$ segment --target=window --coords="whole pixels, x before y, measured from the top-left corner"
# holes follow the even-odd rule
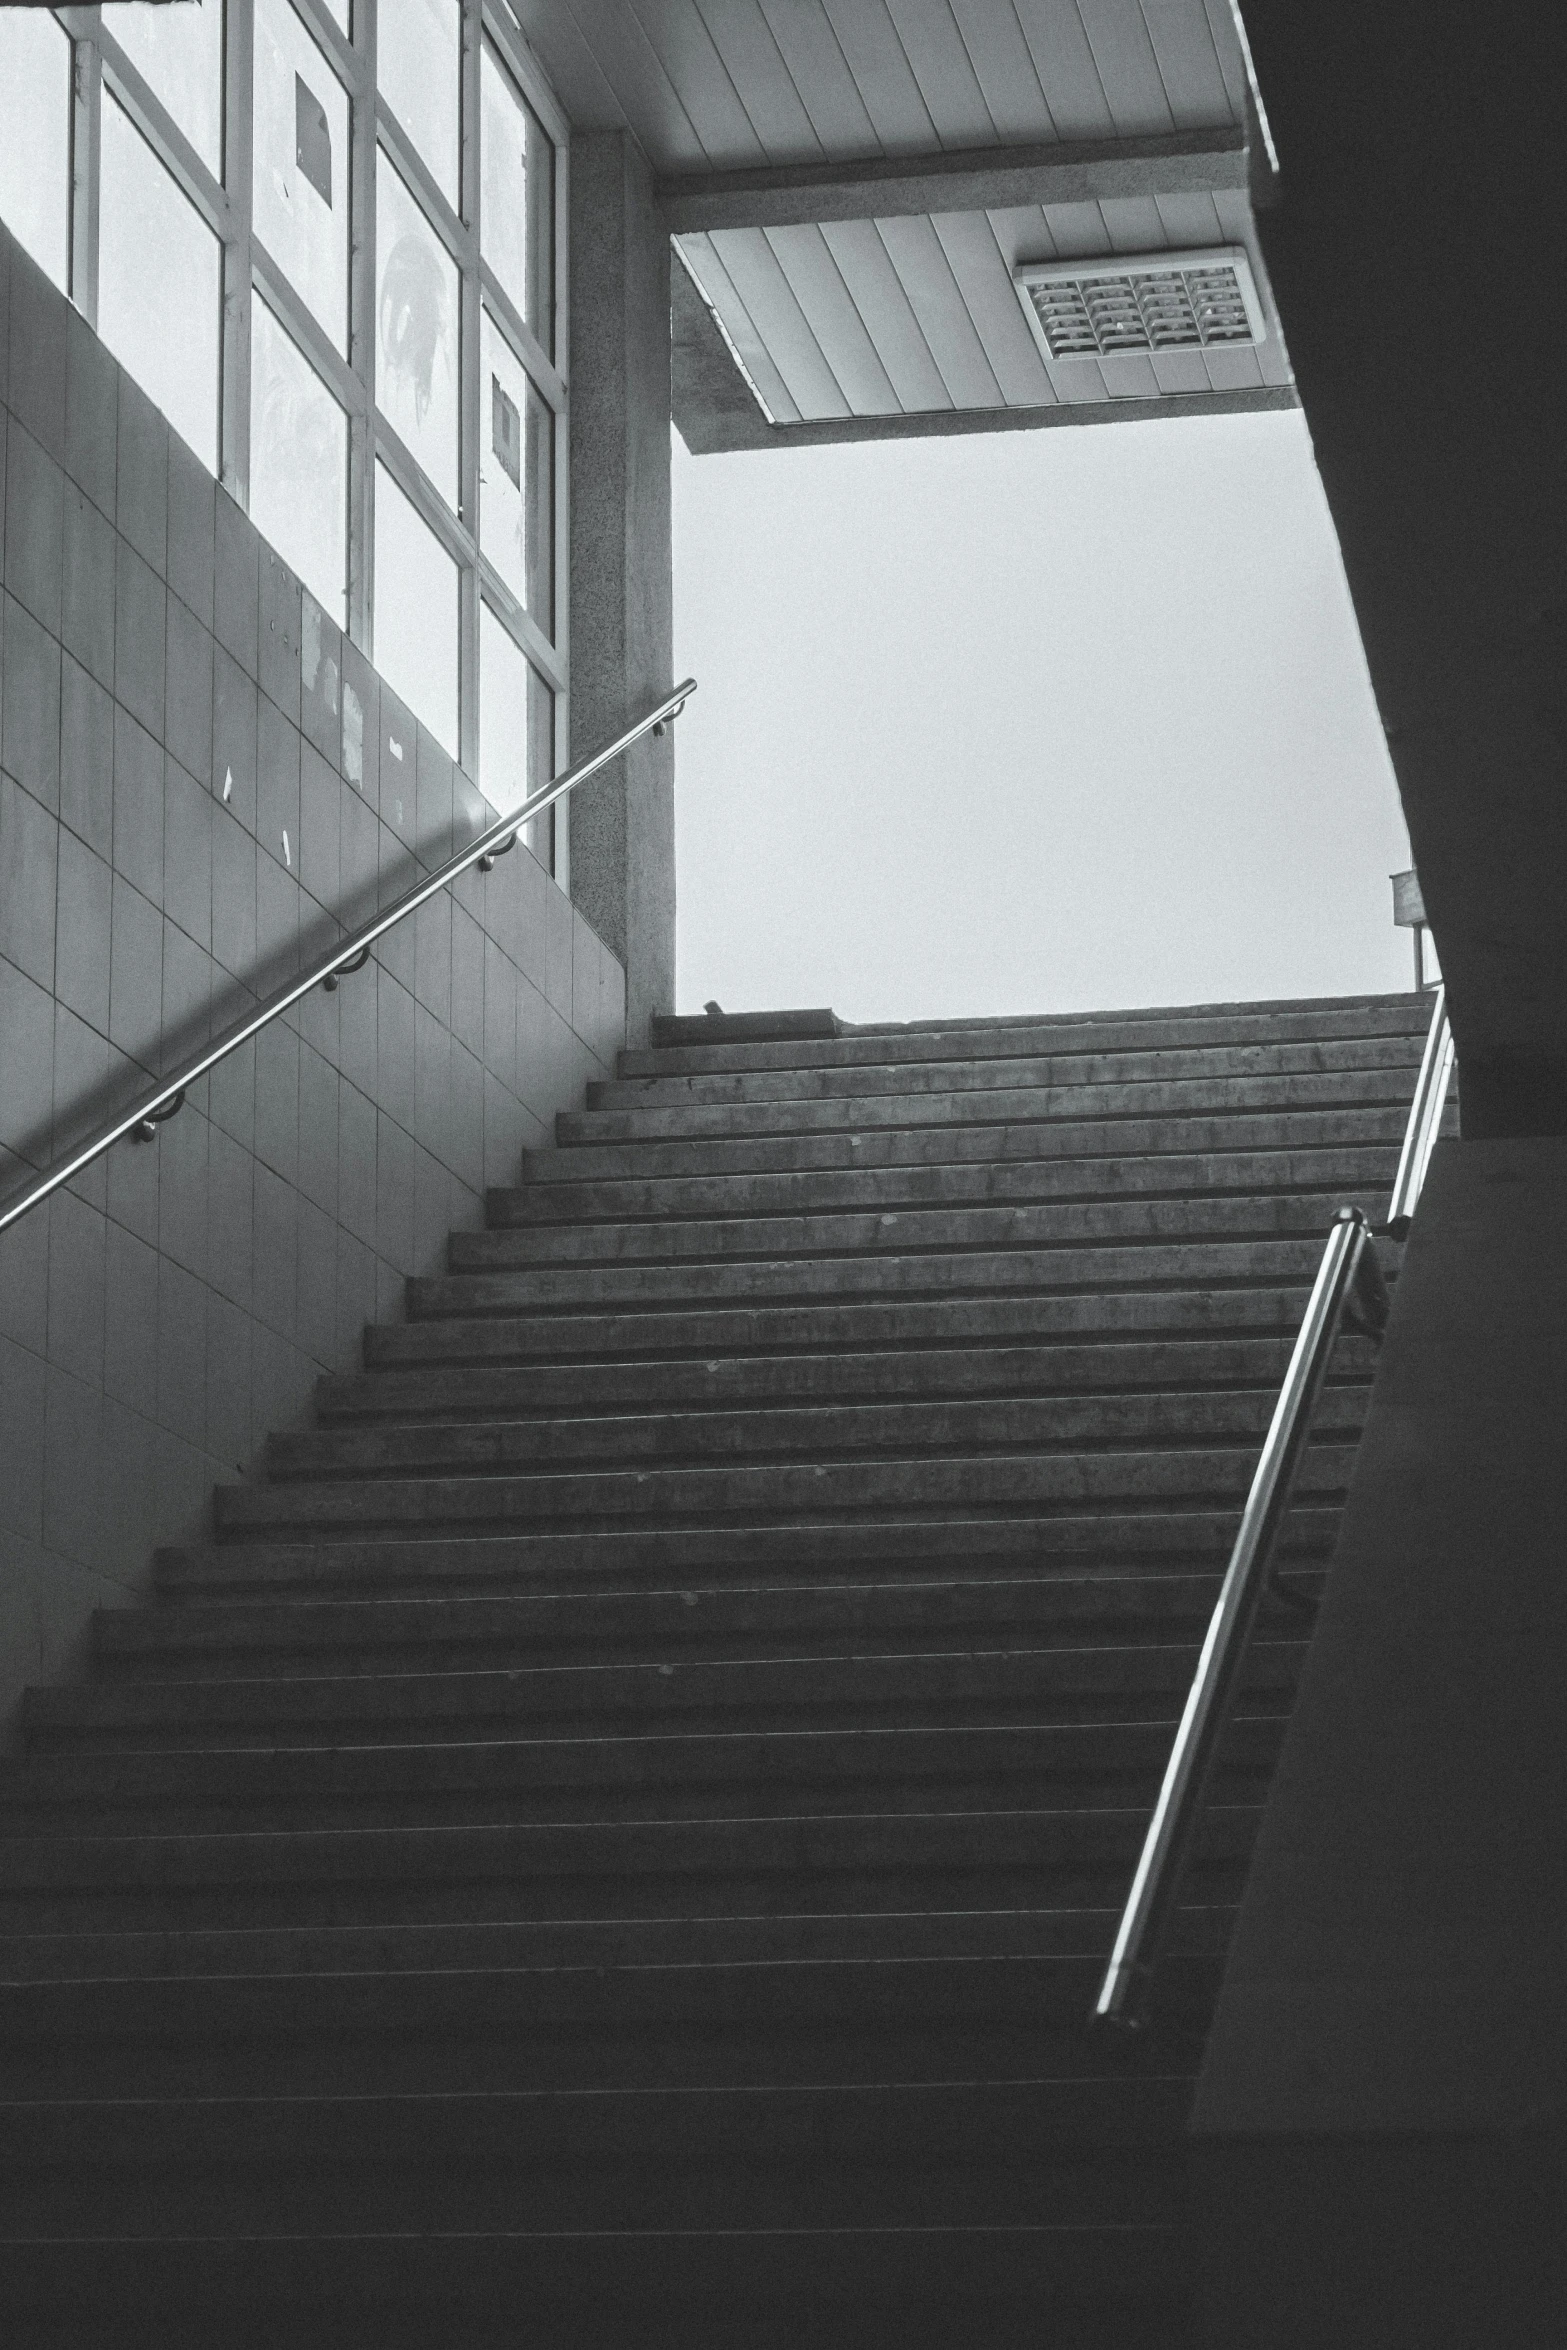
[[[367,651],[414,713],[507,808],[552,772],[564,747],[569,685],[559,562],[567,488],[566,386],[557,365],[566,175],[565,124],[511,20],[490,0],[194,0],[180,7],[112,0],[99,10],[0,10],[0,216],[72,299],[327,609]],[[564,822],[552,868],[565,878]]]

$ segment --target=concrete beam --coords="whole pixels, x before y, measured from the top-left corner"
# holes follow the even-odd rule
[[[1264,386],[1251,390],[1162,398],[978,410],[947,410],[772,425],[763,414],[709,308],[682,266],[672,270],[672,415],[686,447],[694,455],[829,445],[838,443],[1038,429],[1291,408],[1299,404],[1291,386]]]
[[[1239,128],[1216,126],[1210,130],[1149,139],[962,151],[917,159],[898,158],[663,179],[655,191],[670,233],[1071,203],[1248,187],[1246,136]]]

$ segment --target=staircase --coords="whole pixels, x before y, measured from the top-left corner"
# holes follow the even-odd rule
[[[452,1237],[448,1272],[410,1284],[405,1324],[367,1331],[364,1373],[322,1382],[317,1428],[273,1439],[264,1480],[218,1492],[212,1543],[160,1555],[154,1605],[98,1616],[90,1677],[29,1694],[19,1751],[0,1772],[0,2303],[9,2344],[540,2346],[538,2350],[1176,2349],[1197,2341],[1182,2220],[1182,2130],[1233,1907],[1309,1619],[1282,1604],[1263,1624],[1150,2032],[1104,2045],[1085,2020],[1323,1234],[1341,1201],[1383,1208],[1429,1010],[1415,997],[845,1031],[829,1013],[668,1021],[489,1205],[488,1229]],[[1285,1548],[1294,1587],[1309,1599],[1331,1544],[1363,1408],[1370,1352],[1343,1345]]]

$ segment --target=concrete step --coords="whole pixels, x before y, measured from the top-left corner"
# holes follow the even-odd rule
[[[1323,1233],[1341,1204],[1361,1206],[1373,1219],[1383,1213],[1395,1170],[1390,1153],[1382,1178],[1346,1196],[1342,1187],[1289,1193],[1205,1194],[1107,1201],[1046,1203],[779,1218],[740,1216],[659,1224],[636,1222],[524,1226],[450,1235],[447,1266],[455,1273],[547,1266],[677,1262],[684,1265],[853,1255],[860,1260],[919,1253],[939,1254],[1167,1239],[1280,1237]]]
[[[795,2350],[807,2341],[853,2341],[856,2350],[970,2350],[979,2322],[987,2350],[1036,2350],[1046,2323],[1052,2350],[1197,2350],[1195,2308],[1182,2231],[1172,2223],[1077,2227],[1035,2217],[1016,2225],[558,2231],[295,2231],[248,2227],[221,2234],[41,2238],[12,2246],[1,2291],[15,2350],[142,2350],[148,2317],[156,2317],[160,2350],[278,2350],[427,2350],[434,2340],[467,2350],[516,2350],[515,2310],[529,2310],[528,2341],[539,2350]]]
[[[813,1132],[613,1142],[574,1139],[571,1145],[524,1151],[521,1172],[526,1185],[816,1172],[862,1168],[980,1165],[990,1168],[1083,1158],[1174,1156],[1384,1145],[1397,1152],[1407,1118],[1407,1102],[1396,1098],[1381,1103],[1247,1109],[1238,1104],[1198,1114],[1159,1115],[1150,1107],[1112,1119],[1095,1114],[1092,1103],[1086,1116],[989,1123],[860,1124]]]
[[[1182,1391],[979,1398],[960,1400],[760,1407],[742,1411],[669,1412],[449,1424],[419,1421],[283,1435],[270,1439],[266,1473],[275,1484],[334,1479],[543,1473],[570,1464],[619,1468],[805,1461],[815,1464],[916,1454],[1099,1453],[1262,1440],[1278,1398],[1276,1387],[1210,1393]],[[1365,1390],[1341,1384],[1324,1393],[1314,1425],[1320,1436],[1358,1436],[1364,1419]]]
[[[1075,1288],[1024,1295],[907,1296],[870,1300],[676,1305],[663,1310],[511,1314],[455,1314],[413,1323],[371,1325],[365,1330],[364,1357],[368,1369],[414,1365],[550,1364],[559,1361],[615,1362],[686,1357],[711,1361],[739,1355],[880,1351],[1087,1342],[1173,1332],[1214,1338],[1264,1333],[1293,1339],[1310,1290],[1308,1273],[1224,1288],[1203,1284],[1189,1265],[1190,1282],[1109,1292]],[[1304,1255],[1314,1268],[1321,1248],[1306,1248]]]
[[[1241,1505],[1238,1495],[1217,1506],[1171,1510],[1117,1509],[935,1518],[895,1514],[832,1523],[793,1521],[733,1528],[656,1527],[364,1537],[338,1527],[308,1538],[239,1540],[165,1548],[155,1556],[155,1578],[160,1597],[200,1606],[244,1595],[373,1598],[486,1594],[498,1590],[698,1588],[709,1578],[809,1584],[831,1576],[861,1581],[873,1566],[940,1580],[998,1571],[1185,1573],[1197,1565],[1221,1569],[1233,1542]],[[1300,1498],[1281,1536],[1281,1555],[1300,1562],[1325,1559],[1336,1537],[1339,1511],[1331,1497]]]
[[[329,1729],[360,1744],[370,1734],[389,1744],[451,1736],[484,1739],[550,1734],[583,1737],[684,1730],[984,1726],[1164,1717],[1171,1702],[1183,1702],[1197,1655],[1196,1628],[1188,1640],[893,1654],[679,1660],[639,1664],[298,1675],[111,1681],[29,1690],[21,1713],[28,1750],[119,1746],[124,1751],[255,1744],[258,1732],[282,1746],[319,1745]],[[1290,1689],[1301,1658],[1300,1638],[1274,1636],[1254,1643],[1247,1688],[1259,1696]]]
[[[693,1972],[792,1965],[964,1963],[1073,1957],[1102,1960],[1110,1948],[1120,1908],[1020,1905],[995,1910],[921,1907],[906,1912],[789,1912],[721,1917],[620,1915],[597,1919],[511,1919],[360,1927],[303,1926],[21,1934],[0,1931],[0,1982],[13,1984],[211,1978],[305,1981],[338,1974],[388,1981],[402,1973],[449,1975],[583,1969],[597,1974],[647,1969]],[[1169,1948],[1176,1959],[1210,1963],[1223,1957],[1233,1925],[1233,1904],[1186,1900],[1172,1920]]]
[[[683,1413],[783,1409],[793,1406],[1017,1396],[1125,1395],[1163,1390],[1195,1394],[1256,1386],[1278,1392],[1292,1345],[1285,1336],[1208,1338],[1178,1333],[1144,1342],[1115,1338],[1025,1346],[911,1348],[876,1352],[738,1356],[701,1362],[681,1358],[523,1367],[446,1365],[330,1376],[318,1380],[315,1399],[317,1420],[334,1427],[390,1420],[399,1422],[537,1419],[554,1413],[580,1418],[636,1411],[654,1394],[664,1409]],[[1369,1378],[1373,1351],[1365,1340],[1345,1337],[1335,1357],[1335,1374],[1354,1386]]]
[[[1319,1228],[1296,1236],[1130,1240],[869,1256],[857,1253],[688,1268],[681,1265],[546,1266],[426,1277],[406,1284],[406,1309],[410,1320],[515,1313],[591,1315],[608,1307],[625,1314],[791,1301],[971,1297],[999,1291],[1066,1290],[1094,1298],[1127,1288],[1214,1289],[1287,1283],[1310,1285],[1321,1258],[1331,1217],[1325,1214]]]
[[[1089,1892],[1113,1899],[1134,1863],[1146,1824],[1145,1806],[853,1813],[820,1812],[782,1817],[559,1821],[163,1835],[16,1837],[0,1841],[0,1923],[11,1933],[101,1928],[406,1923],[529,1916],[613,1916],[625,1911],[680,1916],[801,1907],[832,1911],[1016,1900],[1080,1903]],[[1260,1815],[1255,1804],[1214,1804],[1204,1813],[1191,1882],[1234,1896]]]
[[[1124,1451],[1094,1455],[978,1452],[944,1457],[590,1470],[519,1474],[395,1476],[215,1489],[214,1522],[219,1539],[306,1529],[437,1531],[624,1523],[691,1527],[921,1513],[950,1517],[1055,1510],[1197,1507],[1244,1499],[1256,1464],[1257,1443],[1237,1436],[1231,1444]],[[1352,1466],[1353,1446],[1327,1439],[1308,1451],[1297,1484],[1302,1496],[1341,1498]]]
[[[778,1816],[798,1812],[1059,1807],[1064,1803],[1152,1805],[1175,1731],[1174,1711],[1148,1720],[985,1726],[517,1738],[420,1744],[41,1753],[10,1759],[0,1775],[0,1837],[94,1832],[124,1834],[451,1825],[478,1816],[494,1822],[600,1817],[612,1805],[617,1817]],[[1255,1710],[1229,1726],[1220,1786],[1252,1797],[1276,1756],[1282,1718]]]
[[[1009,1058],[1004,1065],[978,1058],[890,1060],[873,1065],[693,1074],[660,1071],[589,1082],[586,1099],[589,1110],[705,1108],[728,1104],[834,1102],[873,1103],[886,1096],[942,1096],[1010,1089],[1101,1088],[1108,1094],[1124,1086],[1330,1075],[1353,1071],[1396,1072],[1410,1093],[1423,1039],[1394,1035],[1326,1041],[1230,1043],[1184,1048],[1164,1043],[1155,1048],[1045,1053]]]
[[[578,1592],[421,1600],[278,1602],[233,1601],[197,1609],[169,1606],[99,1609],[92,1620],[92,1654],[97,1671],[114,1677],[158,1667],[283,1671],[339,1652],[368,1662],[397,1654],[442,1669],[473,1658],[592,1663],[723,1653],[798,1655],[847,1640],[904,1646],[926,1640],[945,1650],[959,1634],[993,1645],[1036,1646],[1203,1624],[1217,1595],[1218,1575],[1207,1574],[1024,1574],[786,1584],[728,1581],[666,1590]]]
[[[1401,1055],[1392,1067],[1166,1079],[1154,1076],[1117,1083],[1027,1084],[868,1095],[826,1100],[792,1099],[621,1108],[557,1113],[556,1138],[559,1146],[668,1141],[726,1140],[913,1127],[990,1129],[1030,1123],[1046,1125],[1092,1119],[1111,1132],[1118,1121],[1236,1115],[1244,1112],[1322,1110],[1394,1106],[1406,1112],[1415,1074],[1410,1059]]]
[[[520,1185],[488,1192],[485,1213],[490,1229],[579,1228],[592,1222],[674,1229],[683,1223],[769,1218],[787,1224],[810,1218],[843,1216],[862,1220],[884,1213],[928,1213],[945,1209],[1025,1207],[1053,1201],[1312,1194],[1352,1197],[1389,1190],[1398,1152],[1392,1137],[1386,1143],[1221,1152],[1169,1152],[1129,1160],[1121,1155],[1031,1159],[1009,1164],[871,1165],[832,1170]]]
[[[704,1073],[708,1071],[874,1066],[887,1062],[1001,1060],[1038,1054],[1281,1043],[1390,1035],[1425,1038],[1431,1015],[1431,997],[1408,995],[1045,1015],[1003,1020],[900,1024],[841,1025],[837,1034],[719,1039],[705,1021],[657,1022],[653,1048],[622,1052],[619,1065],[624,1076]]]

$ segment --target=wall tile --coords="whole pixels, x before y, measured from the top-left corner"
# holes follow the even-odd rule
[[[254,1038],[229,1055],[210,1073],[209,1084],[209,1114],[216,1130],[231,1138],[244,1152],[247,1162],[254,1147],[255,1117],[255,1072],[256,1046]],[[225,990],[220,1013],[225,1027],[238,1017],[241,1009],[249,1000],[242,991]]]
[[[452,1179],[446,1166],[430,1150],[416,1146],[414,1169],[414,1214],[413,1269],[422,1274],[441,1273],[447,1269],[447,1244],[452,1222],[451,1207]]]
[[[475,920],[464,908],[452,905],[451,996],[450,1021],[454,1035],[472,1052],[483,1053],[485,935]]]
[[[382,1112],[377,1116],[377,1183],[376,1246],[378,1255],[404,1274],[413,1269],[415,1143],[402,1127]]]
[[[52,1114],[54,1051],[54,1009],[50,993],[8,961],[0,957],[0,1144],[39,1165],[48,1154]]]
[[[25,608],[8,595],[4,597],[4,640],[0,671],[0,764],[48,808],[59,807],[61,655],[58,643]]]
[[[297,1176],[299,1136],[299,1073],[300,1045],[296,1034],[281,1020],[261,1031],[256,1038],[255,1149],[259,1159],[280,1177],[293,1184]]]
[[[258,747],[258,703],[256,686],[234,659],[221,646],[215,649],[213,739],[211,770],[214,796],[233,819],[251,832],[255,832]]]
[[[6,586],[47,630],[58,635],[60,624],[63,544],[64,475],[62,467],[14,418],[7,437],[5,567]]]
[[[207,630],[212,628],[214,603],[216,483],[179,435],[171,433],[169,444],[167,539],[169,587]]]
[[[572,1015],[573,956],[573,911],[570,902],[555,885],[547,880],[544,892],[547,948],[544,993],[552,1005],[568,1023]]]
[[[166,655],[166,591],[160,577],[123,538],[116,547],[115,696],[151,733],[161,736],[164,723]]]
[[[207,1285],[237,1306],[249,1311],[252,1295],[254,1161],[248,1148],[214,1122],[208,1140]]]
[[[53,1127],[50,1157],[53,1163],[84,1143],[109,1115],[127,1105],[110,1083],[112,1050],[100,1028],[88,1024],[66,1005],[56,1001],[55,1018]],[[82,1170],[67,1188],[93,1206],[103,1207],[106,1197],[106,1165],[102,1157]],[[103,943],[107,961],[107,934]]]
[[[131,375],[122,369],[119,376],[117,493],[115,515],[118,530],[161,578],[166,575],[169,456],[170,431],[167,421]]]
[[[213,966],[208,953],[165,916],[163,951],[163,991],[160,1065],[166,1074],[206,1044],[210,1035]]]
[[[207,1292],[203,1282],[165,1256],[159,1263],[157,1416],[161,1425],[192,1444],[201,1445],[205,1440],[207,1395]]]
[[[484,1182],[483,1155],[483,1072],[480,1062],[454,1041],[451,1048],[451,1082],[449,1138],[443,1154],[450,1169],[472,1190],[480,1190]]]
[[[483,1169],[486,1188],[510,1189],[519,1182],[525,1113],[520,1103],[487,1072],[484,1076],[484,1150]]]
[[[44,1516],[45,1405],[46,1381],[38,1356],[0,1336],[0,1525],[9,1533],[34,1541],[42,1540]]]
[[[189,1103],[178,1115],[160,1126],[156,1140],[140,1147],[157,1156],[159,1192],[158,1244],[161,1252],[198,1278],[204,1276],[208,1262],[209,1120]]]
[[[412,858],[394,830],[382,822],[379,831],[380,880],[378,901],[383,912],[401,898],[416,881],[417,873]],[[381,964],[412,994],[416,980],[416,939],[411,923],[402,923],[377,942],[376,955]]]
[[[128,1139],[111,1150],[104,1159],[109,1217],[156,1248],[159,1233],[160,1165],[158,1145]],[[122,1084],[129,1099],[146,1088],[146,1074],[126,1056],[111,1048],[110,1058],[116,1091]]]
[[[116,539],[110,524],[80,490],[68,484],[63,507],[62,591],[60,629],[64,645],[106,688],[113,689],[114,671],[116,569]]]
[[[335,914],[340,913],[343,895],[341,873],[340,839],[345,797],[340,778],[313,743],[302,744],[299,784],[298,872],[303,888],[322,906]]]
[[[6,776],[0,774],[0,952],[45,987],[53,989],[55,973],[56,892],[56,846],[60,831],[56,816]]]
[[[339,1214],[345,1229],[368,1248],[375,1248],[376,1235],[377,1114],[372,1100],[348,1083],[341,1084],[339,1102]]]
[[[253,1312],[258,1320],[277,1334],[292,1341],[295,1335],[297,1298],[298,1201],[291,1185],[258,1161],[254,1176]]]
[[[339,1082],[338,1072],[317,1052],[302,1043],[299,1052],[299,1136],[298,1183],[306,1197],[335,1218],[338,1198]]]
[[[481,1058],[487,1071],[498,1079],[510,1093],[517,1093],[518,997],[523,983],[516,970],[494,942],[486,939],[484,951],[484,1020]]]
[[[260,553],[258,661],[260,685],[264,693],[297,728],[301,715],[301,588],[298,580],[281,558],[263,542]]]
[[[215,500],[214,632],[218,642],[253,680],[257,676],[260,539],[248,518],[220,486]]]
[[[359,648],[346,638],[342,645],[343,685],[343,727],[342,770],[349,783],[359,790],[379,813],[380,680]]]
[[[47,1215],[50,1223],[48,1359],[90,1385],[101,1385],[104,1377],[105,1317],[105,1219],[100,1211],[61,1191],[35,1213]]]
[[[300,870],[300,736],[297,728],[264,695],[259,704],[257,800],[257,839],[263,849],[297,878]]]
[[[359,972],[344,979],[337,993],[339,1028],[337,1064],[342,1075],[364,1093],[374,1094],[376,1068],[378,967],[372,955],[370,963]]]
[[[149,1070],[155,1067],[161,1033],[163,921],[160,912],[120,875],[116,874],[113,886],[111,952],[110,1041]]]
[[[66,329],[68,307],[38,267],[20,247],[12,243],[9,319],[9,404],[14,416],[59,464],[65,460],[66,370]]]
[[[450,1116],[450,1083],[451,1039],[447,1027],[419,1004],[414,1009],[414,1100],[412,1130],[424,1147],[445,1159],[450,1155],[447,1134]]]
[[[55,985],[58,998],[105,1036],[109,1031],[112,871],[109,865],[69,831],[62,829],[59,836]]]
[[[73,307],[67,313],[65,464],[67,474],[93,502],[103,516],[113,520],[116,496],[118,369],[106,346]]]
[[[337,1318],[337,1228],[334,1216],[301,1199],[295,1202],[298,1221],[298,1253],[295,1339],[302,1350],[324,1368],[332,1365],[335,1353]]]
[[[416,808],[416,843],[421,862],[431,870],[445,862],[451,857],[454,801],[453,760],[423,725],[418,728]]]
[[[0,1235],[0,1333],[42,1359],[47,1347],[48,1219],[35,1212]],[[0,1147],[0,1178],[8,1195],[23,1184],[29,1169],[10,1151]],[[0,1041],[0,1070],[6,1058]]]
[[[377,975],[377,1099],[380,1107],[406,1129],[413,1121],[415,1020],[413,999],[389,972],[383,969]]]
[[[256,921],[258,850],[253,836],[216,801],[211,812],[212,932],[214,951],[221,966],[236,978],[249,981],[258,963]]]
[[[573,907],[571,915],[573,973],[571,1023],[577,1035],[593,1050],[597,1050],[599,1030],[599,968],[600,944],[596,934]]]
[[[168,598],[166,652],[166,746],[183,767],[206,787],[211,781],[214,719],[213,696],[214,645],[209,631],[176,596]]]
[[[416,836],[417,804],[417,725],[412,716],[383,683],[381,688],[378,763],[380,816],[407,848],[413,846]]]
[[[205,1451],[228,1473],[244,1474],[251,1454],[251,1320],[249,1312],[208,1291],[207,1302]]]
[[[300,891],[291,874],[258,847],[256,874],[256,960],[253,969],[255,986],[263,993],[291,978],[297,970],[299,953]]]
[[[454,775],[453,853],[478,837],[491,820],[491,812],[479,789],[459,768]]]
[[[530,851],[505,860],[515,871],[512,879],[513,901],[498,910],[487,926],[523,974],[543,994],[548,996],[555,932],[550,921],[550,901],[561,896]]]
[[[170,758],[165,771],[164,854],[163,905],[166,913],[193,940],[204,949],[211,947],[213,932],[213,857],[214,803],[208,791]]]
[[[89,1387],[56,1366],[50,1367],[46,1379],[43,1540],[47,1546],[77,1560],[95,1559],[104,1534],[102,1499],[104,1398],[99,1390]]]
[[[374,1319],[376,1290],[375,1261],[372,1250],[340,1228],[337,1258],[335,1361],[345,1369],[360,1369],[362,1361],[362,1338],[365,1325]]]
[[[341,769],[343,724],[341,701],[343,642],[340,628],[306,590],[301,600],[300,657],[301,726],[306,737],[337,771]]]
[[[117,1401],[144,1409],[157,1390],[158,1326],[158,1259],[155,1249],[111,1220],[105,1224],[104,1241],[105,1344],[104,1381],[106,1392]]]
[[[415,941],[415,997],[444,1025],[449,1025],[451,1008],[452,906],[449,892],[441,891],[411,918]]]
[[[103,859],[112,857],[113,825],[113,701],[104,687],[68,654],[62,658],[61,695],[60,807],[61,819]]]
[[[354,792],[338,787],[340,825],[339,848],[339,910],[345,923],[351,927],[371,917],[379,907],[379,823],[373,811]]]
[[[258,1452],[270,1433],[296,1427],[304,1417],[304,1400],[310,1392],[311,1364],[290,1341],[258,1322],[252,1329],[252,1447]]]
[[[156,739],[121,708],[114,712],[114,814],[113,861],[115,868],[152,902],[160,902],[164,883],[164,754]]]

